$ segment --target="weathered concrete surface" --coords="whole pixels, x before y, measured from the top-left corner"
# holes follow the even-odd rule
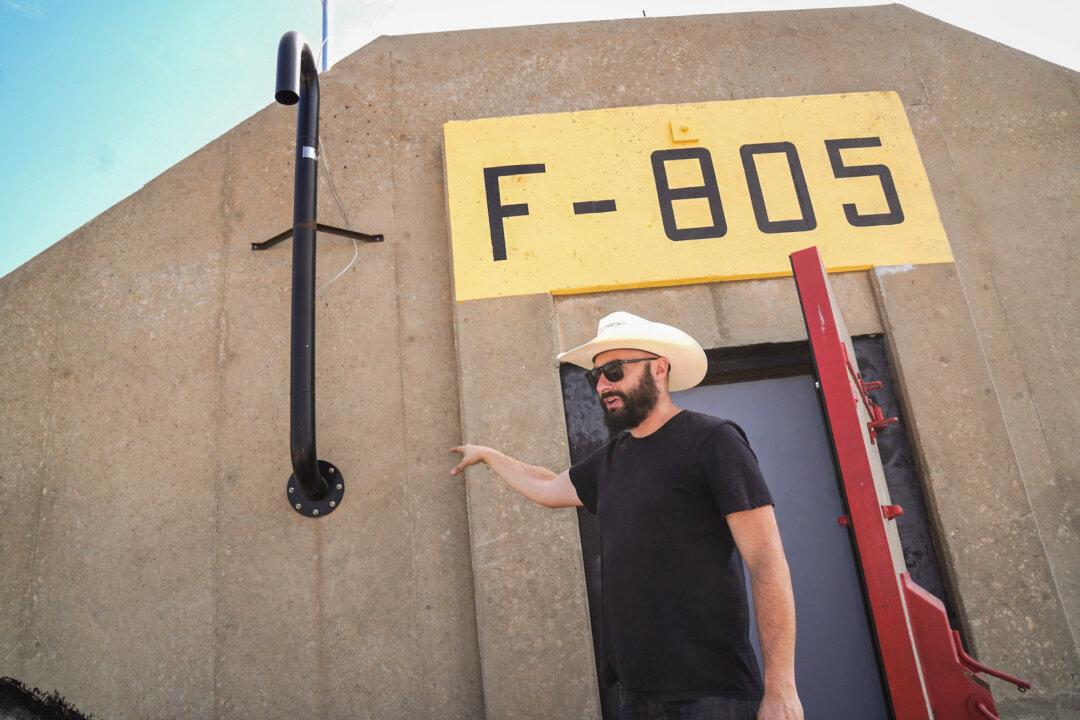
[[[34,642],[29,630],[30,588],[43,506],[49,502],[44,470],[49,447],[57,323],[49,321],[62,316],[69,299],[69,277],[74,268],[71,259],[74,243],[58,243],[8,275],[0,285],[0,318],[4,318],[3,341],[0,345],[0,426],[5,427],[4,461],[0,467],[0,544],[4,558],[0,565],[0,663],[11,675],[23,676],[26,656]]]
[[[898,394],[903,403],[928,502],[955,597],[962,598],[961,618],[975,655],[991,666],[1010,669],[1032,682],[1036,696],[1050,702],[1066,702],[1075,689],[1076,656],[1071,651],[1068,628],[1047,562],[984,357],[970,349],[978,346],[978,337],[953,264],[878,270],[873,274],[886,324],[886,336],[900,385]],[[994,681],[995,697],[1019,702],[1022,698],[1014,687]]]
[[[305,521],[286,507],[290,245],[254,254],[248,247],[291,224],[293,113],[275,106],[263,111],[0,282],[2,469],[0,476],[0,672],[63,694],[83,711],[110,717],[185,715],[200,717],[495,717],[596,715],[596,692],[573,514],[531,508],[476,470],[466,484],[448,476],[447,447],[464,439],[491,442],[543,465],[565,466],[567,456],[554,353],[591,336],[600,315],[619,306],[686,324],[711,347],[802,338],[789,279],[560,298],[530,298],[452,307],[442,178],[441,127],[447,120],[644,104],[895,89],[904,101],[957,259],[956,267],[882,276],[881,315],[865,272],[836,276],[833,281],[852,333],[887,331],[903,385],[961,614],[979,657],[1037,681],[1026,698],[995,685],[1006,718],[1066,717],[1078,701],[1075,640],[1080,614],[1078,503],[1080,410],[1075,394],[1080,336],[1074,278],[1080,275],[1074,202],[1080,181],[1077,75],[895,6],[623,21],[379,39],[323,76],[324,152],[353,228],[387,234],[386,244],[360,247],[360,261],[319,295],[319,454],[343,468],[348,485],[344,504],[329,519]],[[348,240],[320,240],[319,282],[330,280],[354,255]],[[323,174],[320,220],[344,225]],[[934,389],[982,419],[968,424]]]
[[[64,265],[64,305],[44,323],[55,324],[48,431],[28,602],[21,680],[32,686],[60,690],[76,708],[110,717],[157,716],[185,706],[195,715],[210,714],[212,627],[212,579],[207,559],[214,549],[213,480],[217,454],[213,418],[219,301],[214,289],[220,286],[222,227],[203,223],[205,213],[215,214],[223,189],[226,148],[220,141],[202,150],[69,238],[70,258]]]
[[[737,282],[563,296],[555,298],[560,352],[570,349],[594,337],[599,319],[611,312],[622,310],[675,325],[689,333],[705,348],[714,348],[805,340],[806,332],[791,279],[768,279],[751,282]],[[830,276],[832,287],[853,335],[878,334],[883,331],[868,273],[853,272]]]
[[[405,420],[402,458],[408,477],[405,485],[413,535],[412,554],[418,588],[413,616],[423,661],[418,714],[434,717],[481,717],[484,706],[465,487],[459,479],[447,476],[453,460],[447,449],[461,443],[456,356],[453,335],[453,310],[450,298],[449,251],[445,238],[442,175],[439,163],[440,150],[418,140],[428,132],[413,121],[430,122],[430,117],[418,112],[414,102],[401,86],[401,68],[393,42],[384,42],[393,101],[383,136],[395,153],[386,163],[372,167],[380,183],[393,183],[393,226],[395,230],[395,303],[400,320],[399,343],[402,400]]]
[[[485,706],[487,718],[598,717],[599,707],[578,528],[573,509],[542,509],[513,492],[482,466],[467,471],[478,623],[484,678]],[[460,393],[465,440],[494,446],[528,463],[561,470],[569,465],[558,372],[554,358],[553,307],[549,295],[464,302],[456,306],[456,332],[461,372]]]
[[[1080,458],[1074,438],[1080,423],[1080,396],[1060,390],[1080,382],[1079,294],[1075,282],[1080,270],[1080,227],[1075,219],[1076,198],[1080,196],[1080,112],[1078,74],[900,7],[896,11],[932,113],[912,113],[916,136],[924,152],[928,173],[941,205],[943,221],[958,258],[958,266],[1034,515],[1076,643],[1080,634]]]

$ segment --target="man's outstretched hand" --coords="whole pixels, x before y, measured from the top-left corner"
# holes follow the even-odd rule
[[[461,461],[451,470],[450,475],[458,475],[465,468],[480,462],[486,462],[484,454],[491,449],[486,447],[477,445],[468,444],[451,448],[450,452],[462,455]]]

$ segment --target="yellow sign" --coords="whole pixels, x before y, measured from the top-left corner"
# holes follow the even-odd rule
[[[817,244],[829,271],[856,270],[879,265],[951,262],[951,253],[902,103],[894,92],[864,93],[652,106],[450,122],[445,125],[445,170],[457,301],[545,292],[560,294],[790,275],[788,254]]]

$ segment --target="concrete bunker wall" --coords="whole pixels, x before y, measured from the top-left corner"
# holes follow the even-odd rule
[[[555,354],[591,335],[600,314],[619,307],[679,323],[710,347],[803,338],[790,279],[551,298],[547,295],[453,304],[442,176],[441,128],[446,120],[660,103],[891,89],[903,98],[957,263],[834,277],[853,332],[886,332],[959,612],[980,659],[1030,678],[1037,688],[1027,698],[994,684],[1006,717],[1052,717],[1077,703],[1080,541],[1072,508],[1080,495],[1080,400],[1059,388],[1080,382],[1077,231],[1068,200],[1080,194],[1078,75],[896,6],[608,22],[378,39],[323,76],[322,132],[331,169],[353,228],[386,234],[386,244],[361,247],[358,263],[318,297],[319,454],[340,466],[350,484],[342,507],[326,520],[306,521],[288,510],[282,493],[287,475],[289,248],[253,254],[248,245],[283,230],[291,221],[293,114],[275,106],[262,111],[0,281],[0,388],[4,425],[0,536],[0,673],[64,695],[79,709],[108,717],[187,715],[202,717],[590,717],[598,711],[574,513],[531,508],[476,470],[463,483],[448,477],[448,447],[463,440],[493,444],[533,462],[563,467],[568,460]],[[350,242],[329,237],[319,246],[320,283],[332,278],[354,254]],[[345,224],[322,174],[320,220]]]

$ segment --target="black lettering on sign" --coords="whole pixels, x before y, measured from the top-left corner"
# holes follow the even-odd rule
[[[499,184],[500,177],[546,172],[545,164],[527,164],[483,168],[493,259],[497,261],[506,260],[505,234],[503,220],[509,217],[528,215],[528,205],[524,203],[502,205]]]
[[[825,140],[825,144],[835,178],[863,177],[874,176],[878,177],[889,211],[885,213],[863,215],[858,213],[856,206],[852,203],[844,203],[843,207],[847,220],[852,226],[861,227],[898,224],[904,222],[904,215],[890,170],[887,166],[878,164],[872,165],[845,165],[839,151],[849,148],[881,147],[881,142],[879,137],[867,137]]]
[[[808,231],[816,228],[816,220],[803,171],[795,146],[789,142],[745,144],[740,149],[740,153],[758,229],[765,233],[779,233]],[[801,215],[800,219],[770,221],[755,161],[755,155],[781,153],[785,154],[796,193]]]
[[[665,233],[670,240],[675,241],[721,237],[726,234],[727,228],[714,168],[709,151],[705,148],[690,147],[654,151],[651,156],[651,160],[659,205]],[[677,228],[673,203],[677,200],[707,198],[713,225],[691,228]],[[665,162],[688,159],[699,161],[704,185],[698,186],[670,188]]]
[[[612,212],[616,211],[616,202],[612,199],[588,201],[573,202],[573,210],[574,214],[584,214]]]

